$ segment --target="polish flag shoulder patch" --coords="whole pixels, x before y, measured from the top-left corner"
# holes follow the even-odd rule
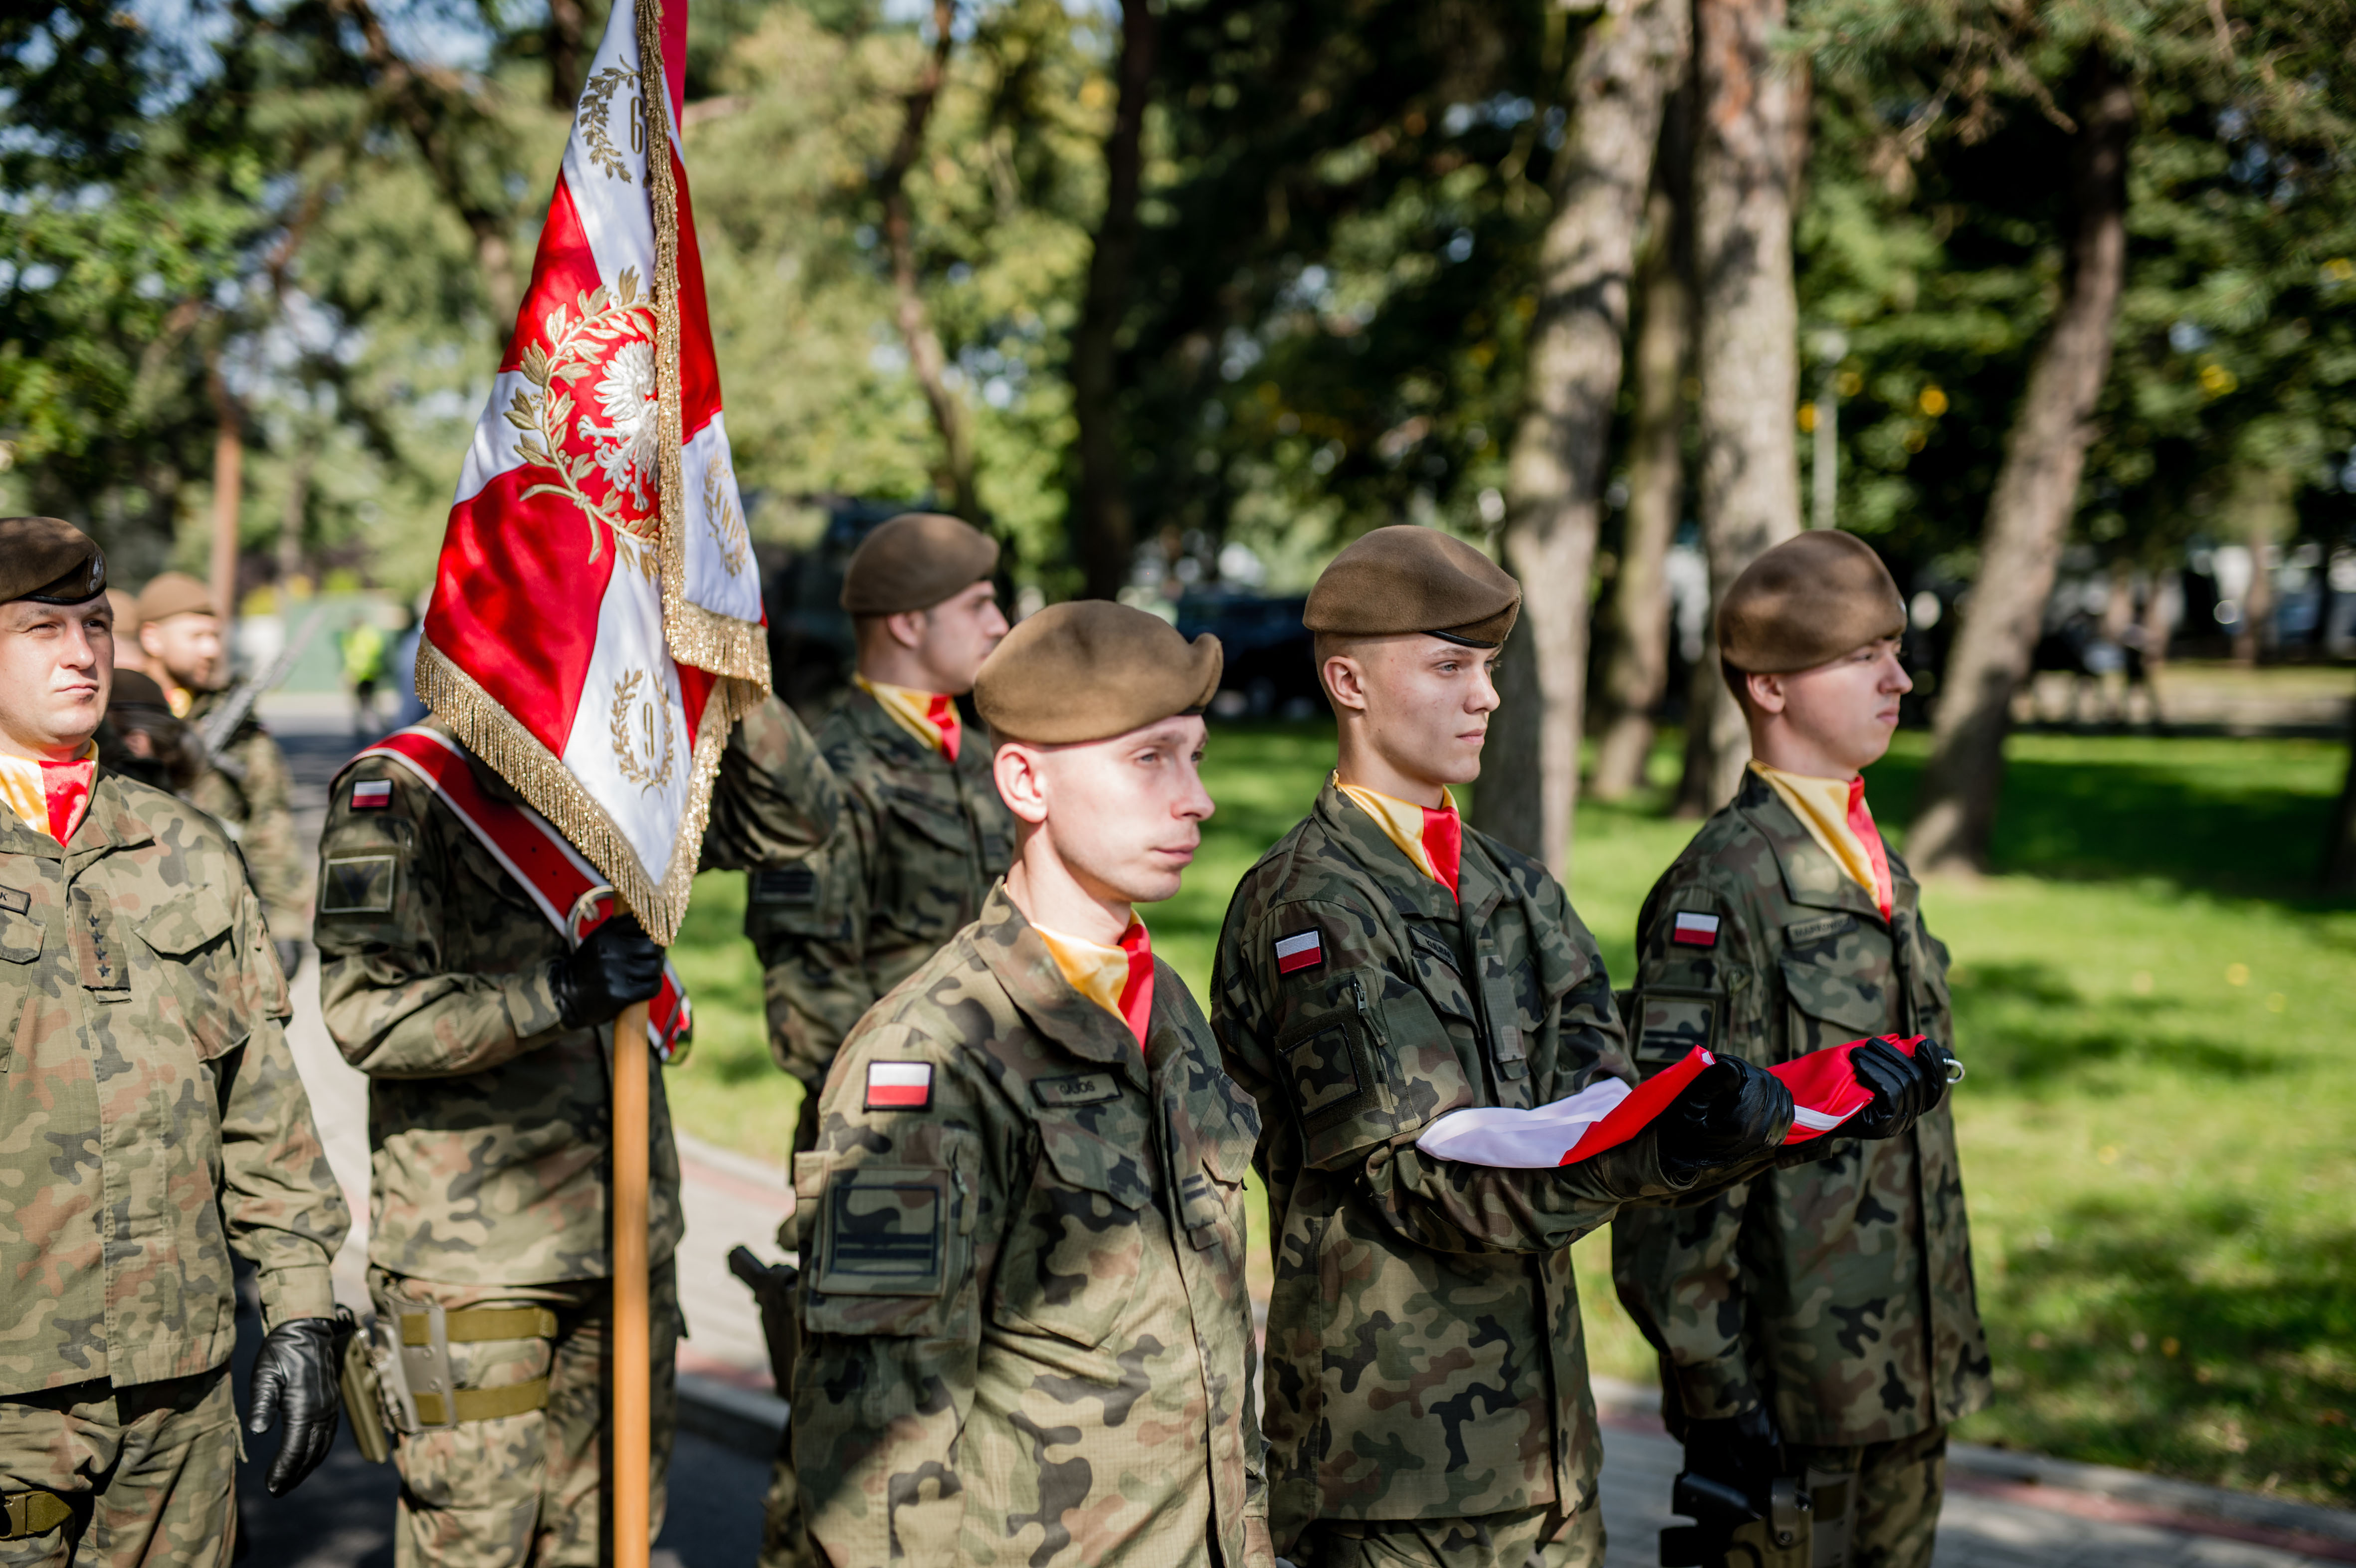
[[[1694,912],[1677,912],[1674,917],[1671,939],[1674,944],[1712,948],[1717,944],[1720,924],[1720,916]]]
[[[1287,974],[1319,966],[1324,961],[1321,932],[1315,929],[1283,937],[1274,942],[1274,952],[1279,974]]]
[[[867,1067],[864,1109],[924,1110],[929,1107],[934,1069],[930,1063],[897,1061],[873,1061]]]
[[[356,781],[352,788],[350,801],[353,810],[376,810],[389,808],[392,791],[391,781],[384,779]]]

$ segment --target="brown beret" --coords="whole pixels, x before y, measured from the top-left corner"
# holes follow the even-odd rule
[[[177,572],[166,572],[151,580],[141,592],[136,605],[141,624],[153,624],[180,614],[196,613],[217,616],[218,610],[209,586],[192,576]]]
[[[1145,611],[1108,600],[1082,600],[1050,606],[1021,622],[1001,641],[978,671],[973,693],[980,714],[999,737],[1050,745],[1073,744],[1110,738],[1178,714],[1205,709],[1215,694],[1223,664],[1222,644],[1207,632],[1189,642],[1169,623]]]
[[[109,705],[110,709],[127,706],[149,706],[169,711],[168,700],[160,684],[148,675],[134,670],[117,669],[113,673]]]
[[[54,605],[78,605],[100,596],[107,586],[104,558],[96,542],[72,524],[48,517],[0,518],[0,601],[29,600]]]
[[[1425,633],[1479,649],[1500,646],[1515,622],[1522,599],[1520,585],[1478,549],[1438,530],[1409,524],[1374,529],[1344,550],[1320,575],[1308,598],[1302,624],[1311,631],[1351,635]]]
[[[1727,590],[1716,618],[1719,653],[1726,663],[1744,672],[1782,673],[1815,668],[1882,638],[1901,636],[1907,624],[1907,608],[1888,570],[1872,548],[1857,536],[1835,530],[1804,532],[1757,556]]]
[[[941,514],[908,513],[889,520],[872,531],[855,550],[847,568],[840,600],[842,608],[855,616],[892,615],[929,609],[993,574],[1001,550],[998,542],[958,518]]]

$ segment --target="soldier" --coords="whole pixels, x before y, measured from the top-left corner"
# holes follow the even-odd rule
[[[1310,813],[1238,885],[1219,940],[1213,1014],[1230,1071],[1257,1097],[1267,1133],[1258,1155],[1278,1240],[1267,1345],[1273,1529],[1278,1550],[1308,1568],[1362,1563],[1597,1564],[1603,1546],[1595,1493],[1600,1455],[1569,1245],[1631,1201],[1673,1197],[1775,1157],[1794,1112],[1781,1083],[1736,1061],[1707,1069],[1643,1134],[1606,1155],[1557,1170],[1495,1169],[1430,1158],[1416,1141],[1440,1116],[1468,1107],[1530,1108],[1569,1097],[1609,1077],[1633,1082],[1604,965],[1560,886],[1538,864],[1462,823],[1448,788],[1476,779],[1495,694],[1490,671],[1520,608],[1520,587],[1476,550],[1433,530],[1376,529],[1343,552],[1315,584],[1304,616],[1339,726],[1339,767]],[[1877,1083],[1874,1131],[1903,1121],[1907,1086]]]
[[[266,1481],[273,1497],[296,1486],[326,1455],[337,1426],[337,1336],[328,1263],[349,1225],[283,1032],[289,998],[236,848],[203,812],[97,763],[92,740],[108,700],[113,655],[101,553],[78,529],[48,518],[0,519],[0,1006],[10,1022],[0,1042],[0,1562],[14,1567],[229,1564],[237,1541],[233,1485],[239,1446],[228,1369],[236,1337],[231,1251],[255,1264],[266,1334],[253,1376],[250,1432],[287,1424]]]
[[[291,811],[289,771],[283,753],[257,717],[249,714],[197,779],[187,799],[219,820],[238,842],[261,897],[278,953],[290,977],[295,966],[298,942],[307,933],[310,886]],[[209,588],[185,574],[167,572],[150,581],[137,598],[138,637],[147,671],[163,686],[173,714],[197,728],[226,696],[228,664],[220,626]]]
[[[1661,1354],[1665,1414],[1686,1443],[1687,1469],[1755,1496],[1778,1477],[1814,1476],[1820,1563],[1836,1561],[1844,1521],[1854,1510],[1847,1562],[1853,1568],[1928,1564],[1942,1496],[1946,1424],[1987,1403],[1991,1369],[1977,1314],[1953,1122],[1942,1102],[1902,1139],[1829,1144],[1823,1160],[1765,1175],[1698,1207],[1629,1215],[1614,1228],[1614,1274],[1621,1297]],[[1877,554],[1851,534],[1809,532],[1761,555],[1727,591],[1715,628],[1725,673],[1748,720],[1754,759],[1737,799],[1712,817],[1652,890],[1640,917],[1637,1066],[1652,1071],[1697,1044],[1770,1066],[1835,1041],[1890,1033],[1950,1038],[1946,951],[1922,923],[1916,884],[1874,828],[1859,772],[1885,752],[1911,682],[1897,659],[1905,606]]]
[[[765,967],[773,1054],[806,1088],[793,1149],[809,1150],[816,1136],[817,1091],[841,1041],[864,1013],[972,919],[1013,854],[1013,825],[991,782],[989,744],[969,743],[955,700],[971,690],[977,670],[1008,630],[991,585],[999,544],[955,517],[918,513],[893,518],[872,532],[851,558],[840,601],[854,618],[858,662],[853,689],[821,724],[817,736],[845,802],[841,826],[824,856],[757,869],[749,881],[746,930]]]
[[[823,1090],[819,1145],[795,1160],[805,1337],[790,1407],[812,1559],[843,1568],[885,1563],[1272,1565],[1265,1525],[1245,1261],[1245,1180],[1258,1123],[1251,1101],[1222,1071],[1207,1025],[1173,969],[1156,960],[1133,906],[1173,896],[1213,808],[1196,771],[1222,657],[1215,638],[1186,641],[1145,611],[1095,600],[1051,607],[1013,630],[980,671],[977,703],[996,736],[995,783],[1022,825],[1016,861],[971,923],[870,1012],[845,1043]]]
[[[327,1026],[344,1056],[369,1076],[372,1180],[369,1284],[378,1312],[408,1343],[431,1349],[430,1392],[410,1378],[416,1423],[399,1435],[398,1563],[588,1568],[601,1561],[608,1309],[607,1065],[613,1019],[665,985],[663,954],[631,915],[605,919],[575,948],[559,927],[574,896],[520,877],[526,856],[493,850],[502,834],[552,832],[493,770],[432,720],[361,753],[334,782],[321,854],[322,997]],[[797,770],[816,753],[808,731],[774,698],[740,724],[723,759],[706,839],[713,859],[737,865],[808,844],[809,792]],[[679,1170],[659,1068],[649,1087],[653,1525],[659,1530],[675,1409],[674,1351],[681,1328],[672,1258],[682,1229]]]

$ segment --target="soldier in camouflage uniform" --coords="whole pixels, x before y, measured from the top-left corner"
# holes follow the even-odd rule
[[[1541,865],[1462,824],[1445,787],[1477,778],[1488,714],[1497,703],[1488,671],[1519,609],[1520,588],[1476,550],[1430,530],[1402,526],[1372,532],[1337,557],[1312,591],[1306,617],[1342,730],[1341,765],[1312,811],[1238,885],[1219,942],[1213,1015],[1230,1071],[1258,1099],[1278,1268],[1267,1345],[1274,1541],[1289,1559],[1316,1568],[1345,1563],[1590,1564],[1601,1562],[1597,1436],[1569,1246],[1629,1201],[1669,1197],[1773,1156],[1792,1117],[1790,1096],[1768,1076],[1736,1068],[1708,1071],[1645,1133],[1602,1156],[1557,1170],[1501,1170],[1430,1158],[1415,1141],[1440,1115],[1472,1107],[1534,1107],[1576,1094],[1606,1076],[1633,1081],[1608,979],[1592,940]]]
[[[864,1013],[972,919],[1013,854],[1013,825],[993,787],[987,740],[966,736],[955,700],[971,690],[976,671],[1007,629],[991,585],[1000,546],[956,517],[909,513],[881,524],[860,544],[846,571],[841,603],[853,616],[859,651],[854,687],[819,726],[818,738],[843,796],[841,824],[824,854],[760,868],[749,878],[746,930],[765,967],[773,1054],[806,1088],[793,1148],[806,1151],[816,1138],[816,1093],[841,1041]]]
[[[226,1566],[236,1544],[234,1472],[239,1445],[228,1369],[236,1337],[231,1252],[256,1265],[266,1334],[254,1379],[251,1430],[262,1433],[283,1413],[288,1428],[267,1478],[273,1496],[292,1489],[327,1453],[337,1424],[331,1257],[349,1225],[283,1032],[289,999],[236,848],[202,812],[96,763],[91,744],[107,699],[112,660],[102,562],[90,540],[62,521],[20,518],[0,520],[0,1568]]]
[[[372,1176],[369,1283],[379,1315],[422,1334],[437,1306],[444,1316],[455,1395],[437,1426],[401,1436],[395,1456],[402,1479],[396,1546],[399,1563],[589,1568],[600,1561],[605,1516],[601,1480],[608,1323],[608,1056],[613,1018],[659,989],[663,955],[630,915],[608,919],[573,949],[509,871],[413,772],[382,756],[361,756],[335,780],[321,852],[322,997],[327,1026],[345,1058],[369,1075]],[[797,772],[814,743],[775,699],[738,726],[723,766],[706,840],[717,860],[737,865],[809,842]],[[659,1067],[649,1066],[653,1528],[660,1530],[675,1408],[674,1350],[682,1328],[671,1259],[682,1229],[679,1169]],[[498,800],[521,801],[487,765],[469,756],[475,783]]]
[[[1247,1275],[1245,1180],[1258,1123],[1252,1102],[1222,1071],[1208,1027],[1174,971],[1155,959],[1131,906],[1173,895],[1211,811],[1195,769],[1220,661],[1215,639],[1184,639],[1144,611],[1093,600],[1051,607],[1012,631],[980,674],[978,706],[1000,740],[994,777],[1024,831],[1016,863],[972,923],[873,1008],[846,1042],[824,1088],[818,1147],[796,1157],[797,1228],[803,1254],[803,1348],[791,1394],[792,1444],[804,1492],[809,1560],[849,1568],[899,1563],[1066,1568],[1138,1563],[1273,1568],[1265,1526]]]
[[[1946,1425],[1987,1402],[1991,1370],[1976,1307],[1954,1125],[1944,1102],[1898,1140],[1829,1144],[1822,1160],[1767,1175],[1696,1208],[1631,1214],[1614,1226],[1614,1275],[1622,1300],[1661,1353],[1665,1412],[1687,1444],[1688,1468],[1753,1493],[1777,1476],[1816,1475],[1816,1530],[1837,1542],[1849,1516],[1849,1568],[1908,1568],[1929,1563],[1942,1491]],[[1736,800],[1711,818],[1655,887],[1643,908],[1638,937],[1637,1065],[1654,1071],[1699,1044],[1767,1066],[1857,1036],[1892,1034],[1950,1039],[1946,950],[1923,925],[1917,885],[1874,830],[1858,772],[1885,751],[1909,681],[1895,655],[1906,614],[1894,583],[1869,547],[1848,534],[1812,532],[1764,553],[1729,590],[1717,624],[1720,656],[1750,723],[1755,760]]]
[[[284,754],[257,717],[250,713],[187,791],[187,799],[219,820],[237,841],[261,897],[279,956],[291,975],[298,942],[307,934],[311,892],[304,853],[297,840],[291,807],[290,775]],[[138,635],[149,671],[163,685],[173,713],[196,729],[228,695],[228,660],[209,588],[184,574],[166,573],[152,580],[138,596]]]

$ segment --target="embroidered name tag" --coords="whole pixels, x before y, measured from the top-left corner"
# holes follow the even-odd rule
[[[1321,965],[1324,958],[1322,948],[1322,936],[1319,930],[1313,929],[1281,938],[1273,944],[1279,974],[1290,973]]]
[[[26,914],[29,911],[30,898],[28,892],[0,886],[0,911],[15,914]]]
[[[1718,940],[1720,919],[1719,916],[1693,912],[1679,912],[1675,915],[1671,938],[1673,943],[1707,948],[1714,947]]]
[[[355,810],[369,810],[384,809],[390,806],[392,789],[391,780],[356,780],[351,790],[351,807]]]
[[[1857,924],[1855,918],[1847,914],[1837,914],[1790,924],[1784,929],[1787,943],[1793,946],[1805,946],[1845,932],[1855,928]]]
[[[929,1063],[896,1061],[871,1061],[867,1069],[864,1109],[925,1110],[929,1107],[933,1070]]]
[[[1118,1100],[1120,1091],[1118,1082],[1110,1073],[1087,1073],[1060,1078],[1033,1080],[1032,1087],[1033,1096],[1042,1105],[1059,1108],[1087,1105]]]

